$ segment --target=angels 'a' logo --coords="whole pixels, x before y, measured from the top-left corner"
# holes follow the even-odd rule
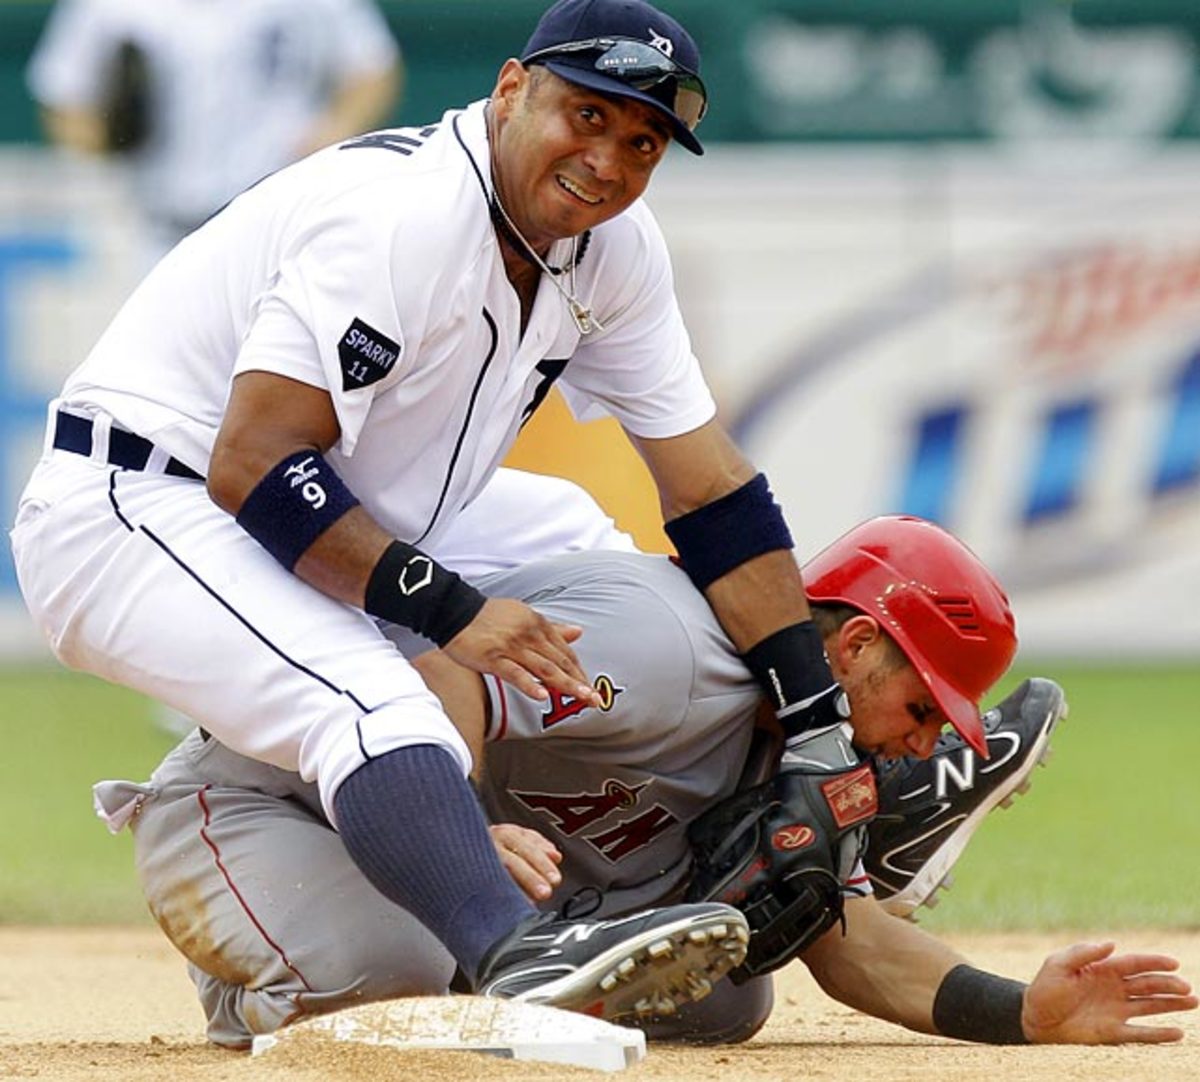
[[[600,793],[581,792],[570,794],[558,794],[514,791],[512,795],[522,802],[528,808],[546,813],[553,825],[567,835],[573,835],[583,828],[605,817],[616,809],[630,809],[636,806],[639,794],[649,782],[632,787],[616,779],[606,779]]]
[[[648,32],[651,36],[650,45],[657,49],[669,58],[673,56],[674,45],[671,39],[659,34],[652,28],[648,28]]]
[[[547,730],[553,726],[567,719],[574,717],[590,707],[589,702],[548,689],[550,694],[549,704],[542,716],[543,729]],[[593,684],[594,688],[599,692],[601,700],[599,708],[604,714],[611,710],[618,695],[622,693],[625,689],[616,685],[611,677],[606,674],[599,674]]]
[[[601,792],[558,794],[513,791],[513,795],[529,809],[544,813],[553,825],[566,836],[572,837],[618,810],[632,810],[638,804],[639,798],[650,782],[632,785],[610,778],[605,781]],[[651,808],[631,818],[624,818],[596,833],[582,836],[582,841],[609,862],[614,864],[647,845],[665,831],[679,823],[679,819],[663,805],[655,803]]]

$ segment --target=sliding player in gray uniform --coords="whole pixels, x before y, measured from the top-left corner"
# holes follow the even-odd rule
[[[478,781],[505,867],[540,906],[593,895],[603,914],[619,914],[683,895],[693,869],[686,828],[699,814],[728,798],[748,770],[753,719],[764,716],[761,693],[709,609],[683,573],[666,558],[613,551],[554,556],[480,579],[487,591],[522,598],[554,619],[587,625],[579,654],[599,693],[598,703],[555,694],[541,702],[467,670],[437,651],[414,662],[477,752],[488,744]],[[325,820],[316,788],[291,773],[253,762],[196,732],[169,756],[147,786],[105,782],[96,791],[114,826],[132,821],[139,870],[152,913],[191,963],[214,1041],[235,1047],[301,1016],[375,999],[444,991],[454,962],[423,928],[372,889]],[[974,695],[973,679],[1006,667],[1016,646],[1006,600],[984,568],[954,538],[920,520],[889,517],[854,530],[804,567],[832,663],[851,701],[855,745],[878,756],[908,757],[910,781],[937,750],[944,721],[933,687],[945,679]],[[801,955],[825,988],[845,1003],[918,1030],[984,1039],[1088,1042],[1179,1039],[1176,1028],[1130,1028],[1130,1016],[1194,1007],[1187,985],[1168,973],[1174,960],[1157,954],[1106,958],[1110,948],[1081,946],[1054,956],[1029,988],[971,969],[961,957],[912,925],[888,915],[872,897],[861,866],[845,877],[847,934],[834,927]],[[972,791],[950,800],[951,823],[929,863],[960,849],[976,826],[956,813],[995,803],[1031,771],[1065,705],[1056,684],[1034,680],[988,715],[984,732],[1001,747],[1018,748]],[[745,1039],[764,1022],[772,1006],[771,978],[763,975],[737,985],[723,981],[709,998],[647,1025],[652,1036],[710,1041]],[[995,1002],[958,1018],[944,988],[993,992]],[[970,622],[938,616],[946,596]],[[909,840],[930,834],[924,808],[920,828],[909,824]],[[518,548],[527,555],[536,546],[513,525]],[[893,799],[882,815],[903,819],[903,806]],[[1016,996],[1017,1017],[1003,1014]]]

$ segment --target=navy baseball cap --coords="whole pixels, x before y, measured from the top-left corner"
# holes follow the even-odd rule
[[[693,132],[707,110],[707,92],[699,76],[700,56],[695,42],[679,22],[642,0],[559,0],[543,14],[520,57],[524,64],[541,64],[568,81],[604,93],[640,101],[665,115],[675,139],[694,154],[703,154],[703,149]]]

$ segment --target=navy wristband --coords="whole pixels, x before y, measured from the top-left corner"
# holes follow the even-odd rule
[[[793,548],[793,541],[779,506],[774,499],[764,475],[760,473],[738,489],[666,523],[665,531],[677,550],[680,564],[699,589],[704,590],[714,581],[751,559],[767,552]]]
[[[982,971],[961,963],[947,973],[937,991],[931,1017],[938,1032],[948,1037],[993,1044],[1028,1044],[1021,1022],[1025,984]]]
[[[774,706],[786,735],[791,736],[845,720],[849,713],[840,687],[835,681],[825,652],[821,635],[812,619],[782,628],[743,653],[743,660]]]
[[[372,571],[365,591],[364,610],[369,614],[412,629],[443,647],[474,619],[486,601],[485,596],[458,576],[410,544],[397,540],[389,545]]]
[[[792,536],[763,474],[756,474],[743,486],[670,521],[663,527],[679,555],[679,563],[699,589],[706,589],[719,578],[749,560],[776,549],[792,547]]]
[[[247,497],[236,517],[238,524],[290,571],[313,542],[359,502],[325,459],[315,451],[298,451],[283,459],[264,476]]]

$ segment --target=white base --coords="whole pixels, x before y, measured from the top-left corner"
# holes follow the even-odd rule
[[[253,1040],[252,1055],[266,1054],[294,1037],[323,1038],[333,1042],[350,1042],[402,1049],[446,1049],[476,1051],[515,1059],[563,1063],[598,1070],[619,1071],[642,1060],[647,1052],[643,1032],[556,1008],[529,1005],[511,1000],[466,996],[412,998],[365,1005],[309,1019]]]

